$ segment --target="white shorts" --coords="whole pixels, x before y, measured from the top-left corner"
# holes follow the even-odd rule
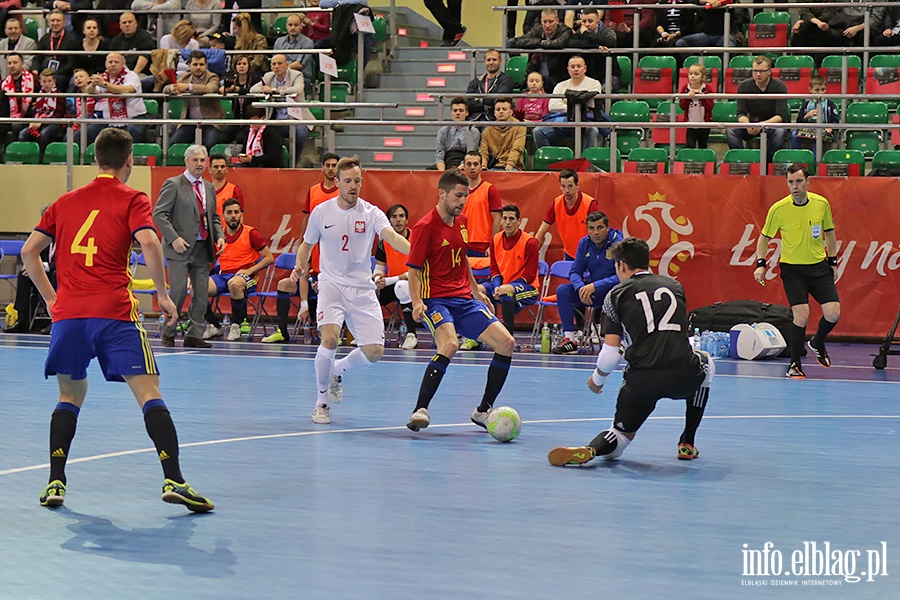
[[[368,290],[320,281],[318,290],[317,321],[319,325],[334,324],[340,326],[346,321],[348,328],[359,346],[378,344],[383,345],[385,340],[383,314],[374,289]]]

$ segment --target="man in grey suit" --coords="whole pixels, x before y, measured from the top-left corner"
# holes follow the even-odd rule
[[[187,279],[189,275],[194,292],[189,309],[190,325],[184,340],[184,347],[208,348],[212,345],[202,339],[207,305],[206,293],[210,270],[210,265],[225,246],[224,234],[216,208],[215,189],[211,183],[201,178],[207,164],[207,149],[201,145],[192,145],[185,152],[185,173],[168,179],[163,184],[153,214],[154,222],[163,236],[163,244],[168,272],[171,297],[177,307],[183,306],[187,293]],[[162,346],[174,347],[175,327],[167,324],[162,334]]]

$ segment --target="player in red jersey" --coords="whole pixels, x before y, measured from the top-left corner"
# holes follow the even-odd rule
[[[107,381],[126,381],[143,411],[146,429],[156,448],[165,476],[162,501],[183,504],[196,513],[213,510],[213,504],[195,491],[182,477],[178,459],[179,450],[175,426],[160,394],[158,370],[144,329],[138,318],[138,302],[132,293],[128,266],[133,238],[140,243],[158,293],[159,305],[173,326],[179,313],[166,291],[162,249],[153,224],[148,196],[125,185],[133,166],[131,135],[123,129],[107,128],[96,138],[95,155],[100,175],[87,185],[61,196],[46,212],[22,248],[22,260],[47,305],[54,322],[44,376],[56,375],[61,397],[52,415],[50,430],[50,481],[40,498],[41,505],[51,507],[63,505],[66,489],[65,467],[78,416],[87,392],[87,366],[96,357]],[[54,290],[42,268],[40,252],[55,240],[57,249],[58,292]]]
[[[430,425],[428,407],[453,356],[459,349],[457,330],[464,336],[489,344],[495,352],[488,371],[487,383],[481,404],[476,408],[471,417],[472,422],[486,429],[487,419],[507,377],[515,344],[514,338],[489,310],[490,300],[478,289],[466,256],[468,244],[467,219],[461,213],[468,195],[468,180],[459,170],[451,169],[444,172],[439,181],[439,200],[436,207],[414,226],[410,240],[411,250],[407,264],[410,268],[408,275],[414,318],[425,323],[434,337],[438,349],[425,371],[416,407],[407,425],[414,432]]]

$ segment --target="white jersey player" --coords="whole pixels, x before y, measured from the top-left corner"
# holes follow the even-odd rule
[[[381,307],[377,299],[371,266],[371,252],[376,234],[398,251],[409,254],[409,241],[394,230],[383,211],[358,197],[363,178],[358,157],[342,158],[337,165],[338,196],[317,206],[310,215],[303,241],[297,253],[297,263],[290,277],[296,281],[306,276],[312,247],[318,242],[320,250],[320,265],[317,318],[321,340],[315,359],[317,390],[316,406],[312,414],[313,423],[330,424],[330,404],[340,402],[342,398],[342,374],[352,369],[373,364],[382,357],[384,349],[384,328]],[[336,361],[335,354],[344,321],[359,346],[343,358]],[[375,279],[384,275],[376,274]]]

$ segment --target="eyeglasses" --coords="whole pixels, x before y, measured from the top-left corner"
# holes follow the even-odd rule
[[[753,69],[750,71],[754,74],[761,74],[769,72],[772,68],[768,68],[766,69]]]

